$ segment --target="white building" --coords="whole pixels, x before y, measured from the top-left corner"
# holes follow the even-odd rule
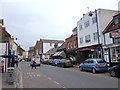
[[[62,40],[56,40],[44,39],[40,39],[40,41],[37,41],[37,42],[35,46],[35,55],[38,56],[40,55],[40,58],[46,59],[45,58],[49,59],[49,55],[46,54],[47,51],[53,48],[54,48],[55,44],[57,46],[61,46],[62,45],[64,41]]]
[[[118,13],[118,11],[110,10],[103,9],[99,9],[92,12],[88,12],[87,14],[84,14],[82,18],[77,22],[78,38],[78,47],[80,52],[84,52],[82,54],[83,58],[85,56],[84,60],[86,58],[93,57],[102,57],[102,49],[100,48],[103,42],[103,37],[102,32],[108,24],[112,19],[112,17]]]
[[[118,9],[120,12],[120,0],[118,3]]]

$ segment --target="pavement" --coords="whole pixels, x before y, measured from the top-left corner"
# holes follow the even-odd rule
[[[21,83],[20,85],[21,81],[21,71],[20,67],[15,67],[14,72],[14,82],[12,83],[8,83],[7,78],[7,72],[2,73],[1,69],[0,71],[0,88],[1,90],[12,89],[22,88]]]

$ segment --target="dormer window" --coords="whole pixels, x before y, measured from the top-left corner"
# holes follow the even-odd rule
[[[120,22],[120,15],[115,17],[114,18],[114,24],[119,24]]]

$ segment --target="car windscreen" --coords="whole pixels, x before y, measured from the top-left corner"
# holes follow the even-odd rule
[[[63,62],[70,62],[70,60],[64,59]]]

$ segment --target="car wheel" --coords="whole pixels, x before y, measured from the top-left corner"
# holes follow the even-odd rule
[[[96,72],[95,68],[92,68],[92,73],[96,73]]]
[[[112,77],[115,77],[116,75],[115,71],[111,71],[110,74]]]
[[[84,70],[82,68],[82,67],[79,67],[80,71]]]

